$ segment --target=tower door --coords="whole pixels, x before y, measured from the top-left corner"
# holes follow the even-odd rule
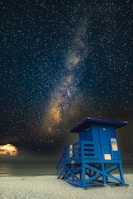
[[[99,127],[99,134],[101,145],[102,154],[102,158],[105,160],[116,160],[117,158],[117,161],[120,157],[118,147],[116,135],[116,133],[114,128],[106,127],[108,128],[104,127]]]
[[[112,158],[111,150],[110,141],[109,129],[104,127],[99,127],[99,134],[101,145],[102,154],[102,158],[105,160],[111,160]]]

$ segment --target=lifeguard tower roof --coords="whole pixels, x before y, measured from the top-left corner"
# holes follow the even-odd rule
[[[106,120],[96,119],[90,118],[88,118],[86,119],[80,123],[76,126],[71,129],[70,132],[79,132],[88,128],[93,125],[100,125],[104,126],[102,125],[108,126],[112,126],[116,128],[119,128],[127,125],[127,122],[114,121]]]

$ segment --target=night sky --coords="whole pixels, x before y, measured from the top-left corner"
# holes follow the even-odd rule
[[[10,143],[17,147],[21,153],[24,151],[51,157],[55,155],[55,159],[61,152],[63,146],[74,141],[77,137],[68,133],[71,128],[88,117],[121,121],[128,120],[128,126],[120,129],[118,135],[123,157],[129,158],[133,158],[133,57],[132,53],[133,37],[132,25],[133,19],[133,5],[130,0],[57,0],[0,0],[0,144],[2,145]]]

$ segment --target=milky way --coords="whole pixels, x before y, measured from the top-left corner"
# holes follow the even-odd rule
[[[43,129],[44,127],[45,132],[49,132],[49,134],[55,134],[56,132],[61,133],[59,129],[59,124],[66,121],[67,118],[71,118],[76,116],[76,110],[74,113],[74,107],[76,107],[80,105],[79,101],[80,103],[81,94],[78,89],[76,85],[79,80],[80,82],[80,74],[76,75],[75,73],[76,71],[81,72],[82,63],[86,57],[87,55],[88,47],[87,47],[85,38],[86,36],[86,20],[82,19],[77,28],[74,35],[70,46],[69,47],[68,53],[66,55],[65,62],[63,67],[65,67],[65,73],[60,77],[60,81],[59,83],[51,95],[52,96],[49,102],[48,101],[48,106],[44,117],[45,117],[43,124]]]

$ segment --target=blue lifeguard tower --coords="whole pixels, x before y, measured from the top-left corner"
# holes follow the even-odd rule
[[[122,168],[122,161],[120,155],[119,148],[117,140],[116,129],[121,127],[127,125],[127,122],[117,122],[111,121],[88,118],[70,130],[71,133],[79,133],[79,141],[70,145],[64,147],[64,151],[62,156],[56,168],[57,170],[58,179],[63,179],[67,182],[74,186],[84,188],[88,188],[92,186],[96,186],[119,185],[125,185],[123,173]]]

